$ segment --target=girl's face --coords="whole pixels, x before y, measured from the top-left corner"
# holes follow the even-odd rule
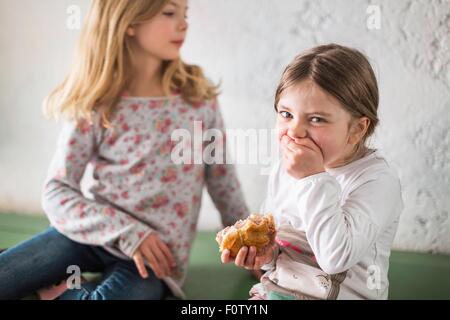
[[[352,122],[351,116],[340,104],[337,100],[311,81],[306,80],[284,90],[279,99],[277,120],[278,142],[285,135],[292,139],[299,138],[309,138],[321,149],[325,168],[332,168],[344,165],[343,161],[348,158],[352,154],[354,146],[361,138],[367,129],[368,123],[368,119],[364,117]]]
[[[130,27],[127,31],[127,35],[135,39],[135,43],[141,51],[154,57],[160,60],[174,60],[179,58],[181,48],[185,40],[188,27],[187,18],[187,0],[172,0],[163,8],[164,9],[149,21]]]

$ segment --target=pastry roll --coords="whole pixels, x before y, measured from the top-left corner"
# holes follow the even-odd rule
[[[257,254],[263,253],[265,249],[273,244],[275,239],[275,226],[272,214],[263,215],[257,214],[252,214],[247,219],[238,221],[232,226],[227,227],[217,234],[216,239],[220,247],[220,252],[226,249],[230,249],[230,256],[235,257],[242,246],[255,246],[257,250]]]

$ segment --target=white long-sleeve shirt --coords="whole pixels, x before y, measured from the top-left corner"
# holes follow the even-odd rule
[[[396,173],[376,150],[372,150],[368,155],[347,165],[298,180],[287,174],[281,162],[276,163],[269,178],[267,197],[260,210],[265,213],[270,212],[274,214],[277,227],[288,226],[305,237],[319,271],[331,275],[341,274],[346,276],[337,289],[337,299],[388,299],[388,274],[390,250],[398,225],[400,213],[403,209],[400,183]],[[276,264],[280,256],[275,261],[275,269],[280,267]]]

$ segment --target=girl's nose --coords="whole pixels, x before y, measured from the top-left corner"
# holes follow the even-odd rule
[[[178,29],[181,31],[186,31],[188,28],[188,23],[185,18],[183,18],[179,25]]]
[[[297,139],[304,138],[308,136],[307,130],[303,127],[301,125],[297,125],[289,128],[287,133],[289,134],[287,135],[293,139]]]

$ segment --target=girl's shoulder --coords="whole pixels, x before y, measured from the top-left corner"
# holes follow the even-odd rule
[[[209,99],[203,99],[192,102],[186,101],[185,102],[190,104],[192,107],[197,108],[205,108],[209,110],[211,110],[215,112],[219,110],[220,109],[219,102],[217,97]]]
[[[341,185],[343,197],[344,200],[351,198],[355,201],[361,201],[369,207],[376,208],[373,212],[377,212],[371,216],[372,221],[379,227],[390,226],[394,221],[398,219],[404,207],[401,182],[397,171],[381,153],[377,150],[364,160],[359,163],[353,168],[353,175],[349,175],[348,179],[338,179]]]
[[[382,154],[379,150],[373,150],[373,152],[367,157],[366,161],[363,161],[355,166],[355,173],[361,177],[365,177],[367,179],[381,179],[387,181],[396,182],[400,181],[396,170]]]
[[[394,178],[398,177],[395,168],[393,168],[379,150],[375,149],[371,149],[364,157],[350,163],[342,167],[326,169],[328,173],[335,177],[347,177],[362,178],[369,179],[374,176],[384,175]]]
[[[160,104],[165,104],[170,103],[170,104],[187,106],[191,107],[195,109],[200,109],[206,107],[213,109],[218,109],[219,105],[218,99],[217,97],[209,99],[195,100],[191,100],[187,98],[182,96],[181,92],[173,92],[170,96],[152,97],[141,97],[131,96],[125,93],[120,97],[119,107],[128,106],[135,104],[153,105]]]
[[[363,187],[363,190],[371,189],[375,192],[382,190],[384,193],[389,194],[393,197],[396,195],[401,196],[401,183],[397,171],[380,152],[379,150],[373,150],[368,155],[343,167],[327,170],[329,174],[333,176],[340,184],[343,194],[348,195],[352,194]]]

